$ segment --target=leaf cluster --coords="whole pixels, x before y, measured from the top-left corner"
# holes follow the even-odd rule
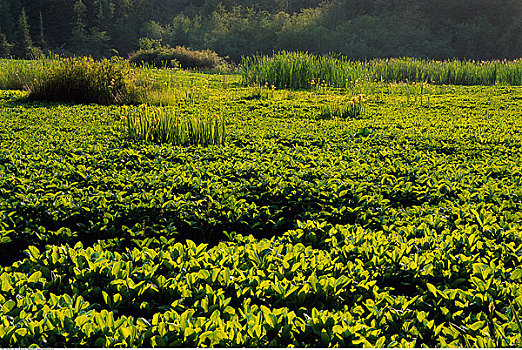
[[[430,106],[409,103],[409,86],[373,84],[374,94],[367,94],[364,118],[318,119],[319,105],[343,98],[344,89],[304,92],[272,90],[268,98],[251,99],[253,90],[225,82],[222,77],[176,72],[175,82],[188,81],[191,91],[201,87],[193,102],[178,106],[186,113],[226,111],[228,140],[221,147],[146,143],[127,139],[123,128],[125,107],[28,103],[14,99],[23,93],[0,92],[0,338],[2,346],[239,346],[402,346],[501,347],[521,344],[521,239],[521,87],[450,86],[430,87]],[[169,114],[170,107],[154,107],[151,112]]]

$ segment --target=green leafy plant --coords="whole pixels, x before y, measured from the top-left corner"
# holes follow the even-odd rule
[[[270,57],[261,55],[243,58],[240,68],[243,84],[248,85],[261,85],[266,84],[277,87],[279,89],[306,89],[319,86],[322,83],[331,87],[344,87],[348,81],[352,81],[365,73],[364,64],[359,62],[353,62],[329,56],[317,56],[302,52],[292,52],[282,51]]]
[[[207,75],[185,71],[151,70],[151,79],[177,93],[172,107],[83,105],[28,103],[18,98],[26,93],[0,90],[0,345],[7,347],[159,347],[163,346],[306,347],[513,347],[521,344],[522,268],[521,160],[522,86],[446,86],[368,83],[376,91],[364,103],[364,118],[315,119],[320,105],[350,102],[352,94],[332,88],[290,92],[270,89],[269,98],[252,98],[257,88],[237,87],[240,76]],[[150,128],[192,118],[220,120],[226,114],[226,140],[217,147],[181,147],[157,141],[161,134],[151,134]],[[134,116],[144,133],[129,139],[124,119]],[[407,101],[409,92],[430,97],[430,107]]]

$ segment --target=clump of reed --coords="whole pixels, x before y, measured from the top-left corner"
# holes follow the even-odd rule
[[[161,144],[166,143],[176,145],[216,145],[224,143],[226,136],[225,117],[222,115],[215,116],[209,112],[202,112],[197,115],[193,114],[183,114],[179,107],[153,107],[145,105],[141,105],[136,107],[130,106],[126,106],[122,107],[124,123],[124,131],[128,138],[133,141],[141,141],[157,143]]]
[[[368,70],[369,74],[374,80],[386,82],[425,82],[436,85],[493,85],[497,84],[506,85],[520,85],[522,82],[522,61],[486,61],[448,60],[444,61],[426,60],[422,60],[410,58],[371,60],[368,64]]]
[[[366,100],[363,95],[357,95],[348,100],[344,99],[337,99],[333,101],[323,104],[319,106],[319,113],[318,118],[323,119],[333,119],[337,118],[341,119],[358,118],[363,115],[364,107],[364,103]]]
[[[42,78],[52,69],[55,63],[55,60],[51,58],[43,58],[36,60],[26,60],[4,59],[0,59],[0,90],[27,90],[34,81]]]
[[[331,87],[345,87],[347,82],[355,80],[358,77],[364,75],[364,64],[361,62],[351,61],[344,58],[337,58],[331,55],[321,56],[317,56],[304,52],[293,52],[283,51],[270,56],[266,56],[260,55],[244,58],[240,67],[243,85],[256,85],[261,86],[265,84],[281,89],[285,88],[292,89],[306,89],[314,87],[317,82],[323,82]]]
[[[425,82],[435,85],[522,85],[522,61],[478,61],[454,60],[441,61],[406,58],[379,59],[363,62],[350,60],[343,56],[338,57],[331,55],[318,56],[303,52],[291,52],[283,51],[270,56],[264,56],[260,55],[244,58],[240,68],[243,85],[260,85],[267,84],[278,88],[299,89],[308,89],[317,87],[318,82],[324,86],[336,88],[348,88],[354,81],[377,82]]]

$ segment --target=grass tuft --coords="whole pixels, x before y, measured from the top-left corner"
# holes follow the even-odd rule
[[[349,100],[337,100],[320,105],[319,116],[320,119],[333,119],[338,118],[342,119],[355,118],[361,117],[363,114],[365,98],[361,95],[358,95]]]
[[[177,145],[216,145],[224,143],[226,138],[225,121],[224,116],[215,116],[210,114],[188,115],[182,115],[178,107],[152,107],[145,105],[141,105],[137,107],[124,107],[123,115],[125,132],[128,138],[134,141],[141,141],[159,143],[165,143]]]

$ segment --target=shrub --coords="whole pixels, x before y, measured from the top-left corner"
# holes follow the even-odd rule
[[[146,63],[161,68],[165,67],[170,68],[198,69],[203,70],[227,70],[230,68],[228,63],[214,51],[210,50],[204,50],[200,51],[194,50],[180,46],[175,47],[177,48],[161,47],[146,49],[142,49],[130,55],[129,60],[134,63],[139,64]]]
[[[141,94],[137,86],[136,76],[129,62],[121,59],[104,59],[99,61],[86,57],[79,58],[66,58],[57,60],[56,64],[51,65],[45,74],[30,85],[28,100],[57,101],[79,103],[96,103],[105,105],[116,104],[135,104],[140,102]]]
[[[171,51],[171,49],[163,47],[158,47],[156,48],[142,49],[129,55],[129,60],[133,63],[141,65],[145,64],[160,68],[180,68],[180,63],[174,57]]]
[[[224,116],[217,117],[209,114],[187,115],[181,115],[177,109],[173,108],[161,107],[159,108],[142,105],[138,107],[124,107],[127,112],[123,117],[125,120],[125,131],[128,137],[134,141],[141,141],[160,143],[168,143],[176,145],[209,145],[222,144],[226,138]]]

